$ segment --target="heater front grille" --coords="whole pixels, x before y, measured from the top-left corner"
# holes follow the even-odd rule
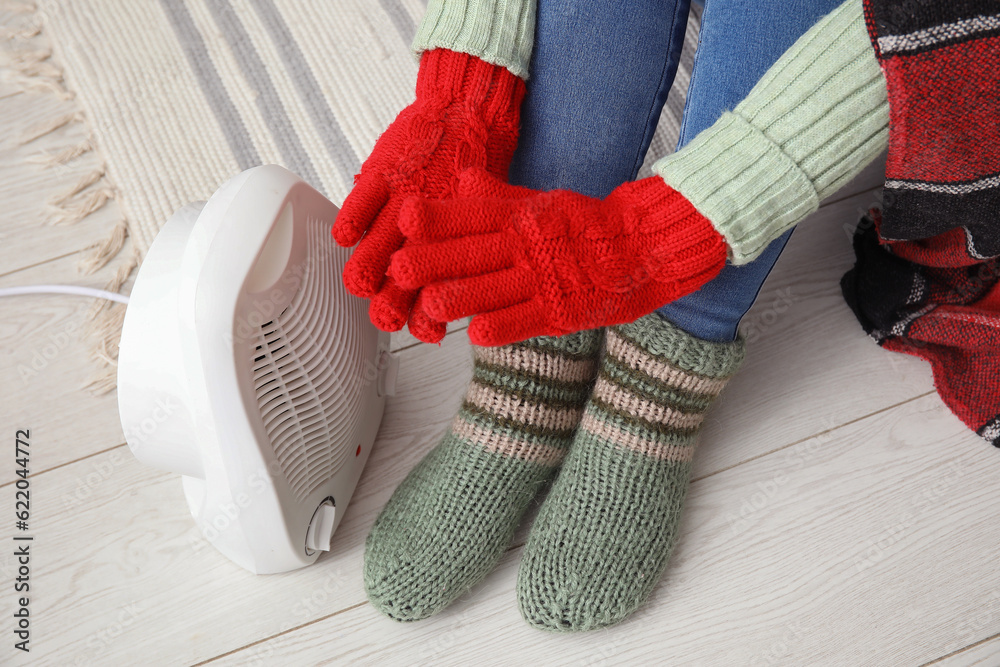
[[[289,268],[284,278],[299,282],[299,289],[290,304],[276,317],[260,326],[252,361],[253,383],[260,414],[275,456],[296,499],[301,501],[340,470],[349,456],[354,456],[353,431],[362,407],[359,389],[362,385],[366,344],[359,323],[366,319],[362,300],[350,298],[339,284],[346,254],[333,242],[329,223],[310,218],[306,223],[308,251],[303,265]]]

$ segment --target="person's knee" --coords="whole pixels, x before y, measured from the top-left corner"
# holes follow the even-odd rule
[[[536,127],[524,126],[518,148],[511,166],[510,179],[512,183],[538,189],[569,189],[594,197],[604,197],[620,184],[632,178],[642,137],[637,135],[639,128],[616,123],[614,114],[599,118],[588,118],[584,115],[565,114]]]

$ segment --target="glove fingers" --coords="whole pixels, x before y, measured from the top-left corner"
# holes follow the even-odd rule
[[[510,217],[510,205],[505,202],[474,200],[458,200],[454,199],[438,201],[412,197],[405,201],[399,213],[399,228],[406,237],[415,241],[435,241],[470,235],[489,233],[499,231],[508,226]]]
[[[376,219],[381,210],[389,200],[390,190],[387,182],[381,174],[374,172],[362,175],[344,202],[334,223],[332,233],[337,243],[345,248],[355,245]]]
[[[411,310],[408,322],[408,327],[411,334],[423,342],[428,343],[440,343],[447,331],[446,323],[438,321],[430,317],[426,312],[423,293],[419,292]]]
[[[401,286],[416,289],[433,283],[495,272],[512,267],[516,264],[516,251],[509,233],[492,233],[483,235],[463,237],[424,245],[407,245],[392,256],[389,272]]]
[[[345,265],[343,276],[344,283],[349,292],[359,297],[367,298],[376,294],[382,286],[386,277],[386,273],[392,254],[403,245],[404,238],[397,225],[400,199],[393,199],[385,206],[370,227]]]
[[[473,344],[483,346],[494,346],[510,344],[541,335],[552,335],[546,316],[537,301],[531,300],[507,308],[473,317],[468,330],[469,339]]]
[[[479,167],[471,167],[460,173],[457,191],[459,198],[520,199],[536,194],[537,191],[527,188],[510,184]]]
[[[387,278],[381,289],[371,299],[369,310],[369,316],[373,324],[379,329],[390,332],[399,331],[407,321],[412,307],[417,296],[417,291],[400,288],[392,278]]]
[[[439,321],[450,321],[472,315],[502,309],[532,298],[536,291],[534,275],[527,267],[517,267],[479,276],[458,280],[436,283],[424,288],[424,305],[429,316]]]

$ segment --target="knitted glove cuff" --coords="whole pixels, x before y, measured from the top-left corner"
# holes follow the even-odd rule
[[[460,102],[484,115],[491,123],[515,120],[519,117],[519,111],[525,88],[524,82],[502,67],[487,62],[476,56],[443,48],[427,51],[422,55],[416,83],[416,97],[419,102],[433,108],[445,106]]]
[[[443,48],[474,55],[489,63],[503,67],[521,79],[527,79],[535,27],[536,0],[430,0],[411,47],[418,54],[436,48]]]

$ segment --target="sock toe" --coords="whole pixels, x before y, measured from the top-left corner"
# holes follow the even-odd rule
[[[518,576],[518,601],[523,619],[536,628],[559,632],[587,631],[615,625],[637,610],[650,594],[668,560],[673,545],[690,472],[690,464],[665,467],[643,455],[604,446],[586,438],[578,438],[555,487],[546,500],[529,538]]]
[[[397,621],[411,621],[426,618],[441,610],[481,580],[503,556],[520,518],[534,494],[534,490],[549,473],[540,467],[532,471],[524,466],[510,466],[489,452],[473,450],[450,435],[400,484],[374,525],[367,540],[364,567],[364,582],[369,599],[378,610]],[[483,471],[490,471],[488,475],[479,475],[480,485],[454,483],[460,480],[472,481]],[[489,495],[495,495],[491,501],[483,501]]]
[[[373,562],[370,567],[366,565],[365,572],[365,587],[370,602],[380,612],[391,619],[402,622],[417,621],[428,617],[447,604],[447,600],[436,600],[426,591],[417,590],[413,585],[422,579],[419,575],[411,576],[417,568],[413,568],[410,562],[382,560]]]

